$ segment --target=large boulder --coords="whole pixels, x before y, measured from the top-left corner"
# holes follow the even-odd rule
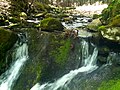
[[[57,31],[63,31],[64,28],[61,22],[58,20],[54,18],[45,18],[47,19],[43,19],[40,24],[40,26],[41,30],[46,31],[47,31],[51,32],[56,30]]]
[[[6,61],[5,58],[7,51],[11,49],[15,43],[17,39],[17,35],[12,32],[13,31],[2,29],[4,28],[0,28],[0,74],[4,72],[6,67],[8,66]]]
[[[28,33],[29,38],[28,36],[29,55],[29,59],[24,68],[18,80],[14,86],[15,87],[11,90],[28,90],[38,82],[42,83],[54,80],[60,77],[66,73],[68,73],[71,69],[75,69],[75,68],[79,67],[80,61],[79,56],[81,53],[79,49],[80,45],[80,40],[76,39],[72,40],[71,38],[64,36],[64,32],[62,33],[58,33],[54,32],[52,33],[46,32],[42,32],[38,31],[34,28],[29,28],[27,29],[26,29]]]

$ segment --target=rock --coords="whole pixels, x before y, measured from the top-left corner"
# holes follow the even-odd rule
[[[41,32],[38,31],[34,28],[27,28],[26,30],[28,33],[28,37],[29,55],[29,60],[26,64],[18,80],[15,85],[14,84],[13,90],[25,90],[29,89],[38,82],[42,83],[57,79],[58,78],[59,78],[66,73],[67,73],[71,70],[73,70],[79,66],[81,60],[80,60],[79,56],[81,53],[79,49],[80,44],[80,40],[76,39],[73,42],[70,38],[66,38],[64,35],[64,33],[58,33],[52,32],[54,33],[45,32],[41,31]],[[71,44],[75,45],[74,46],[74,50],[75,51],[71,50]],[[24,27],[23,30],[25,29]]]
[[[63,31],[64,28],[61,22],[58,20],[54,18],[45,18],[47,19],[43,19],[40,24],[40,26],[41,30],[46,31],[47,31],[51,32],[56,30],[57,31]]]
[[[93,20],[90,24],[88,24],[87,28],[92,31],[96,31],[94,32],[98,31],[98,26],[102,25],[101,24],[101,21],[98,19]]]
[[[101,33],[103,37],[107,39],[115,42],[120,43],[120,27],[113,27],[111,28],[105,28],[101,30]]]
[[[99,56],[98,55],[98,60],[99,64],[106,64],[107,62],[107,57]]]
[[[5,58],[7,51],[11,49],[15,43],[18,37],[17,36],[17,35],[12,32],[13,31],[2,29],[4,28],[0,28],[0,74],[4,72],[6,67],[9,66],[5,63],[7,63],[5,59]]]

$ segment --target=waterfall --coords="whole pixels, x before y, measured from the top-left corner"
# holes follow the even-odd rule
[[[74,77],[79,73],[86,72],[86,73],[90,73],[95,70],[96,70],[98,66],[97,67],[96,62],[97,58],[96,60],[98,53],[98,51],[96,47],[94,49],[92,54],[89,53],[89,43],[87,41],[83,40],[82,39],[81,46],[82,50],[82,54],[83,66],[77,69],[73,70],[72,70],[67,74],[66,74],[62,77],[60,78],[56,81],[52,83],[46,83],[42,85],[41,85],[38,83],[29,90],[61,90],[62,87],[66,88],[68,87],[67,86]],[[69,89],[65,89],[67,90]]]
[[[13,86],[15,81],[16,81],[20,74],[20,71],[25,62],[28,58],[28,47],[26,42],[22,43],[24,44],[19,44],[22,42],[17,42],[15,46],[18,48],[16,48],[14,54],[15,52],[15,57],[14,55],[13,60],[16,62],[12,63],[12,64],[10,68],[3,74],[0,76],[0,90],[11,90],[12,86]],[[19,33],[18,37],[20,35]]]

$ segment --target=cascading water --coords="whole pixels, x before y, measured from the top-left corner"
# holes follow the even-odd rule
[[[84,72],[89,73],[97,69],[98,65],[97,67],[96,62],[97,58],[96,60],[98,53],[97,47],[96,49],[95,47],[92,54],[89,53],[89,43],[87,41],[83,40],[82,40],[81,44],[83,45],[81,45],[82,51],[82,56],[83,66],[77,69],[71,71],[67,74],[62,77],[53,83],[46,83],[42,85],[41,86],[38,82],[36,85],[31,88],[31,90],[59,90],[60,88],[60,90],[63,88],[61,87],[67,88],[67,86],[70,82],[77,74],[81,72],[81,73]],[[68,88],[67,90],[69,90]]]
[[[18,76],[19,78],[20,72],[20,71],[25,62],[28,58],[28,47],[26,42],[22,43],[21,42],[17,42],[15,46],[19,47],[17,49],[16,47],[15,53],[15,57],[13,57],[13,61],[14,60],[16,61],[11,65],[10,69],[8,69],[5,73],[0,76],[0,90],[11,90],[11,89],[14,84],[15,80],[17,80]],[[20,37],[25,37],[23,36],[21,36],[19,33],[18,37],[19,35],[20,39],[23,39]]]

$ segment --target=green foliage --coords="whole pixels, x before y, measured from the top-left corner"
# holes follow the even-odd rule
[[[43,19],[40,24],[40,26],[41,30],[50,31],[54,31],[55,30],[59,31],[63,31],[63,26],[60,21],[54,18],[45,18],[47,19]]]
[[[120,80],[119,79],[117,80],[110,80],[102,83],[100,87],[99,86],[98,90],[120,90]]]
[[[102,12],[102,16],[101,20],[103,24],[109,24],[110,23],[112,18],[119,14],[120,14],[120,7],[119,9],[120,5],[119,1],[120,2],[119,0],[115,0],[113,1],[109,4],[108,8],[104,9]]]

